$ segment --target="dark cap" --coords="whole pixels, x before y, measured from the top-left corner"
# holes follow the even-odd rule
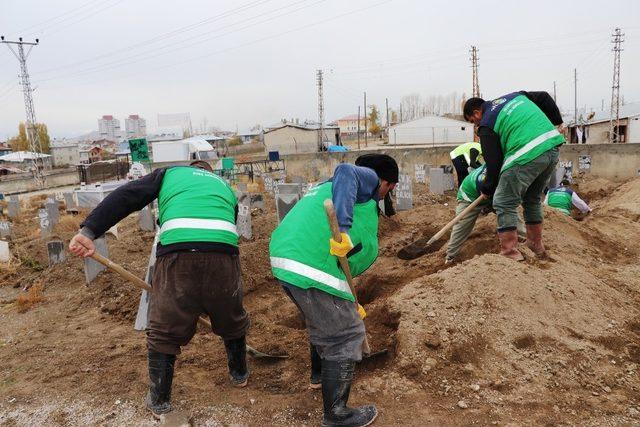
[[[357,158],[355,162],[355,166],[367,167],[372,169],[375,171],[379,178],[387,181],[391,183],[397,183],[399,180],[399,169],[397,163],[391,156],[384,154],[365,154]]]

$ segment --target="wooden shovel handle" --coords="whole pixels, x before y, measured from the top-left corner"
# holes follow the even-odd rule
[[[341,243],[342,241],[342,237],[340,232],[337,218],[332,200],[328,199],[324,201],[324,206],[331,230],[332,237],[336,242]],[[353,296],[356,310],[358,313],[358,304],[357,295],[353,284],[353,280],[347,258],[345,257],[338,257],[342,269],[344,273],[351,292]],[[371,352],[367,337],[365,332],[364,340],[362,346],[363,353],[366,355],[370,354]]]
[[[486,199],[486,197],[484,194],[480,194],[480,196],[476,199],[473,202],[457,215],[439,231],[427,242],[426,246],[429,246],[440,238],[456,224],[464,218],[465,218],[470,211],[477,207],[480,203]]]
[[[145,282],[141,279],[125,269],[121,266],[106,258],[95,251],[91,258],[110,269],[129,281],[136,286],[149,292],[152,292],[152,287]],[[206,319],[202,317],[198,317],[198,322],[206,327],[211,328],[211,323]]]

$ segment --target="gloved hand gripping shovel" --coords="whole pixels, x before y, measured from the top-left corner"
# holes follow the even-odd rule
[[[96,252],[91,257],[91,258],[107,267],[129,281],[136,286],[149,292],[152,292],[152,287],[142,280],[130,272],[126,270],[121,266],[104,257]],[[289,357],[289,354],[277,355],[273,355],[261,352],[246,344],[246,353],[256,358],[275,359],[284,359]],[[198,317],[198,322],[203,325],[211,329],[211,323],[206,319],[202,317]]]
[[[336,242],[340,243],[342,239],[337,219],[332,201],[328,199],[324,201],[325,211],[328,219],[331,231],[332,237]],[[355,308],[363,320],[366,315],[363,308],[361,311],[357,299],[357,295],[355,291],[348,261],[346,257],[338,257],[341,267],[344,273],[351,292],[354,297]],[[383,355],[388,353],[388,349],[383,349],[372,353],[368,341],[365,331],[365,336],[362,346],[363,358],[369,358]]]

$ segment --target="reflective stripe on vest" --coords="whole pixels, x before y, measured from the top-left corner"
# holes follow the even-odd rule
[[[461,186],[459,189],[459,193],[464,200],[468,202],[473,202],[473,201],[463,190]]]
[[[174,218],[163,223],[160,229],[160,234],[167,231],[175,229],[202,229],[224,231],[230,232],[237,236],[238,234],[235,224],[222,220],[190,218]]]
[[[560,135],[557,129],[553,129],[535,138],[522,147],[510,156],[506,158],[502,167],[501,171],[503,171],[510,166],[510,164],[516,160],[553,137]]]
[[[270,257],[271,266],[277,268],[306,277],[342,292],[352,295],[348,282],[335,277],[327,273],[297,261],[285,258],[277,257]]]

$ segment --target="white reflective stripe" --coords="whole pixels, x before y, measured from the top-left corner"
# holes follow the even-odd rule
[[[503,170],[511,163],[532,150],[536,147],[547,141],[547,140],[560,134],[555,128],[537,137],[522,147],[510,156],[505,159],[502,169]]]
[[[462,189],[463,188],[459,188],[459,190],[463,199],[466,201],[470,202],[474,202],[473,201]]]
[[[277,257],[271,257],[270,259],[272,267],[278,268],[284,270],[303,276],[328,286],[337,290],[351,295],[351,292],[348,283],[325,272],[309,266],[297,261],[285,258]]]
[[[166,231],[177,229],[201,229],[225,231],[238,235],[238,233],[235,224],[223,220],[188,218],[176,218],[164,222],[160,229],[160,234]]]

